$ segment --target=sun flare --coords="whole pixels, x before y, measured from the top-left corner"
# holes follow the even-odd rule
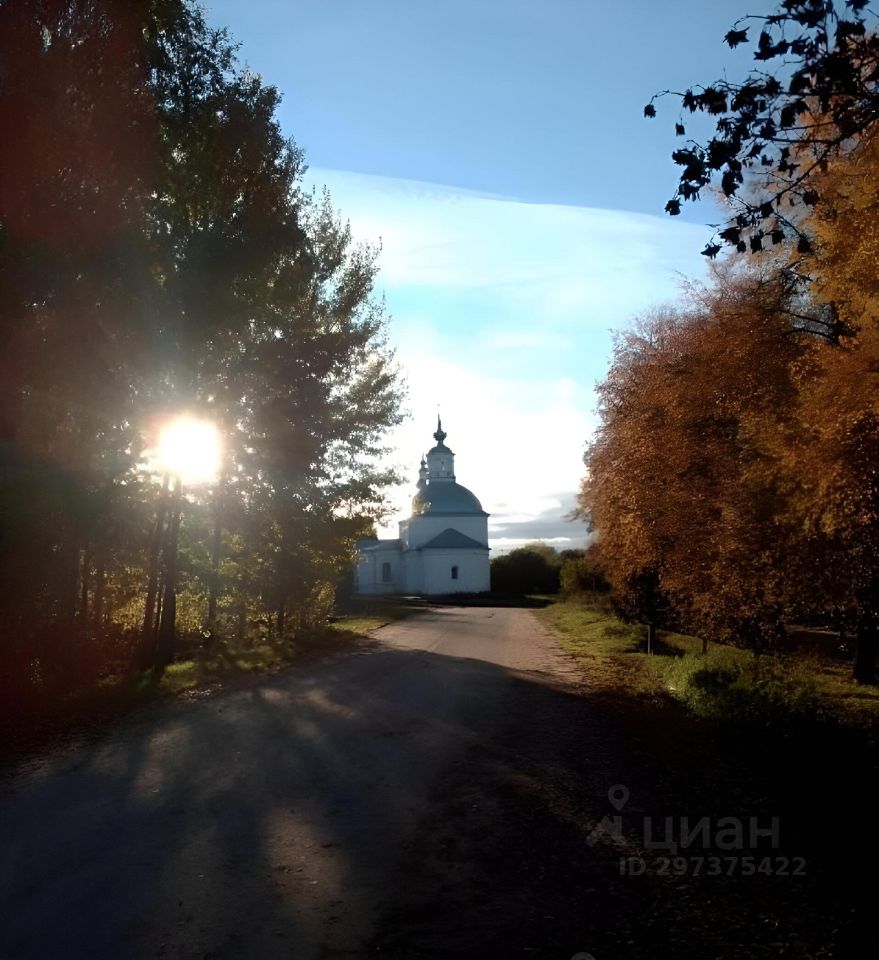
[[[180,477],[184,484],[209,482],[216,479],[221,465],[221,441],[216,425],[209,421],[186,417],[178,417],[166,424],[160,431],[157,450],[157,459],[160,470]]]

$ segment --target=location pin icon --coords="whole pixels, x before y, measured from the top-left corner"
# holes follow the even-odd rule
[[[617,811],[621,811],[628,801],[630,794],[630,790],[624,785],[618,784],[611,787],[608,792],[608,797],[610,802]]]

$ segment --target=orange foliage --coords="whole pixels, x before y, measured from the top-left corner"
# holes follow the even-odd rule
[[[717,269],[712,287],[690,290],[688,310],[659,312],[619,339],[610,373],[600,388],[602,425],[587,454],[588,473],[581,491],[580,508],[591,516],[599,535],[597,551],[605,574],[618,590],[646,571],[654,571],[679,620],[713,636],[761,646],[777,636],[784,610],[796,600],[799,582],[784,574],[797,566],[800,534],[785,505],[790,495],[779,464],[802,430],[795,413],[800,384],[810,369],[810,345],[791,331],[789,313],[790,287],[775,273],[740,273],[726,267]]]
[[[865,136],[845,157],[830,165],[817,183],[822,198],[808,224],[814,237],[814,252],[804,265],[812,279],[812,296],[837,314],[841,332],[836,346],[816,352],[819,375],[800,399],[800,416],[811,432],[811,442],[801,451],[797,467],[802,478],[800,507],[804,525],[814,535],[831,537],[838,545],[835,563],[855,595],[862,628],[872,635],[869,642],[875,644],[875,622],[879,606],[879,419],[879,153],[876,131]]]
[[[668,602],[674,617],[701,633],[760,647],[780,633],[783,621],[806,615],[850,615],[857,625],[856,678],[873,679],[879,638],[879,135],[873,124],[810,176],[817,203],[797,226],[810,237],[809,252],[784,265],[764,257],[751,267],[720,266],[707,288],[690,288],[681,309],[659,312],[619,339],[611,369],[599,392],[602,424],[586,456],[587,474],[580,495],[580,510],[591,517],[599,537],[597,551],[604,574],[616,589],[642,602],[641,619],[654,619],[656,602],[631,586],[650,582]],[[802,155],[813,148],[804,136]]]

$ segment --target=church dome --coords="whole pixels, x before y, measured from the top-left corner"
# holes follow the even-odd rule
[[[484,513],[480,501],[470,490],[455,482],[448,482],[428,484],[417,493],[413,499],[412,506],[413,515],[436,514],[475,514],[480,515]]]

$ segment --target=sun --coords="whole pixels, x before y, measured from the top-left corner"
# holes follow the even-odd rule
[[[179,477],[184,484],[193,484],[209,482],[217,478],[221,464],[222,446],[218,429],[214,423],[182,415],[166,423],[159,433],[157,452],[158,465],[161,470]]]

